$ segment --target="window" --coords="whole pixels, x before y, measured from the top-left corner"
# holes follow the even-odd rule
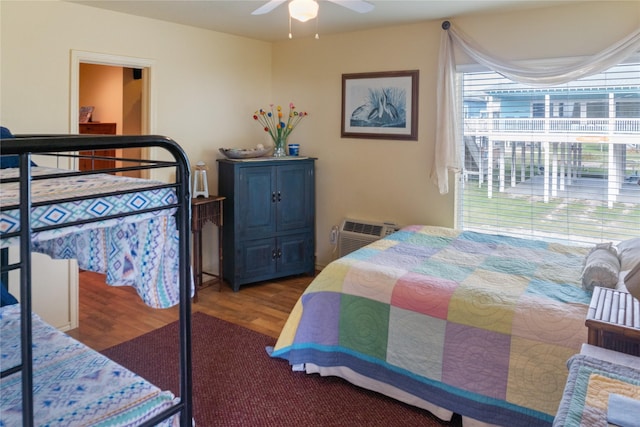
[[[494,72],[467,72],[460,75],[464,111],[462,148],[464,169],[458,186],[457,199],[457,228],[579,243],[623,240],[640,233],[640,63],[617,65],[603,73],[561,85],[543,88],[516,83]]]

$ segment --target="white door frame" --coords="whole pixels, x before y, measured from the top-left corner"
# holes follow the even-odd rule
[[[148,59],[122,56],[77,50],[71,50],[70,77],[70,92],[69,133],[74,134],[79,134],[79,92],[80,64],[84,63],[142,69],[143,77],[141,104],[141,134],[155,134],[156,112],[154,74],[153,69],[155,61]],[[77,263],[69,260],[69,311],[70,323],[69,327],[63,329],[72,329],[78,327],[79,319],[79,275]],[[148,158],[154,154],[147,149],[143,149],[140,155],[144,158]],[[74,164],[69,164],[68,168],[73,168]]]
[[[71,50],[70,101],[69,128],[70,133],[75,134],[79,133],[79,90],[80,64],[84,63],[101,65],[116,66],[142,69],[143,79],[141,102],[141,114],[142,118],[141,129],[141,134],[155,134],[156,124],[156,116],[155,89],[153,68],[155,64],[154,60],[93,52],[76,50]],[[143,158],[149,158],[150,154],[146,148],[142,152]]]

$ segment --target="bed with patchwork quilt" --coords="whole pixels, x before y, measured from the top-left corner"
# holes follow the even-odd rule
[[[479,422],[507,426],[551,425],[559,405],[567,377],[566,362],[587,339],[585,320],[591,294],[581,287],[581,274],[588,249],[540,241],[417,225],[407,227],[331,263],[315,278],[296,304],[274,348],[269,349],[271,356],[288,360],[294,369],[324,375],[337,375],[357,385],[380,392],[407,403],[427,409],[443,419],[449,419],[453,413],[462,414],[465,423]]]

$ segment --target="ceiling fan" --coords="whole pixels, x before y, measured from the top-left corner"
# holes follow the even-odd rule
[[[302,22],[315,18],[317,14],[318,6],[317,2],[314,0],[291,0],[289,3],[289,8],[290,16]],[[327,0],[329,1],[359,13],[367,13],[374,9],[374,5],[364,0]],[[260,15],[268,13],[287,1],[288,0],[271,0],[252,12],[252,15]]]

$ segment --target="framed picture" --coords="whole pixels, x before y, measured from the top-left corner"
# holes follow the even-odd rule
[[[365,138],[407,140],[417,140],[418,119],[418,90],[419,70],[405,71],[380,72],[349,74],[342,74],[342,103],[341,136],[349,138]]]
[[[83,106],[80,108],[79,117],[79,123],[87,123],[91,121],[91,117],[94,110],[94,106]]]

